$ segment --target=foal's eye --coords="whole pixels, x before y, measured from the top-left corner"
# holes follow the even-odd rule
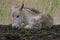
[[[17,15],[17,19],[19,16],[20,15]]]

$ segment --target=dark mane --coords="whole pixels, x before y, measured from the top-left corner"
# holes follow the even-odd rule
[[[27,7],[24,7],[24,9],[28,9],[32,11],[33,12],[38,13],[40,12],[36,9]]]
[[[33,12],[36,13],[40,13],[37,9],[29,7],[24,7],[24,9],[28,9]],[[15,8],[20,8],[20,4],[16,4],[18,5],[15,5]]]

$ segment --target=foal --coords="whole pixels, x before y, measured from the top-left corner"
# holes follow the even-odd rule
[[[20,5],[16,4],[18,5],[13,6],[12,9],[13,22],[12,23],[12,28],[19,28],[17,29],[24,28],[28,29],[37,28],[41,28],[39,29],[43,28],[46,28],[47,27],[51,28],[53,24],[53,18],[47,13],[40,12],[37,10],[33,8],[24,7],[24,4]],[[25,25],[25,26],[24,27],[24,25]]]

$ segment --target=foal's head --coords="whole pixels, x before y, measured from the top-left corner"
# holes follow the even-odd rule
[[[25,4],[20,5],[18,4],[14,6],[12,6],[12,18],[13,16],[12,24],[12,28],[17,29],[15,28],[19,28],[20,24],[21,24],[23,19],[22,15],[23,11],[22,12],[24,5]]]

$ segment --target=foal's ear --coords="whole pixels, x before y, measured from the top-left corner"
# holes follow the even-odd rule
[[[24,3],[23,3],[20,9],[21,11],[24,7]]]

